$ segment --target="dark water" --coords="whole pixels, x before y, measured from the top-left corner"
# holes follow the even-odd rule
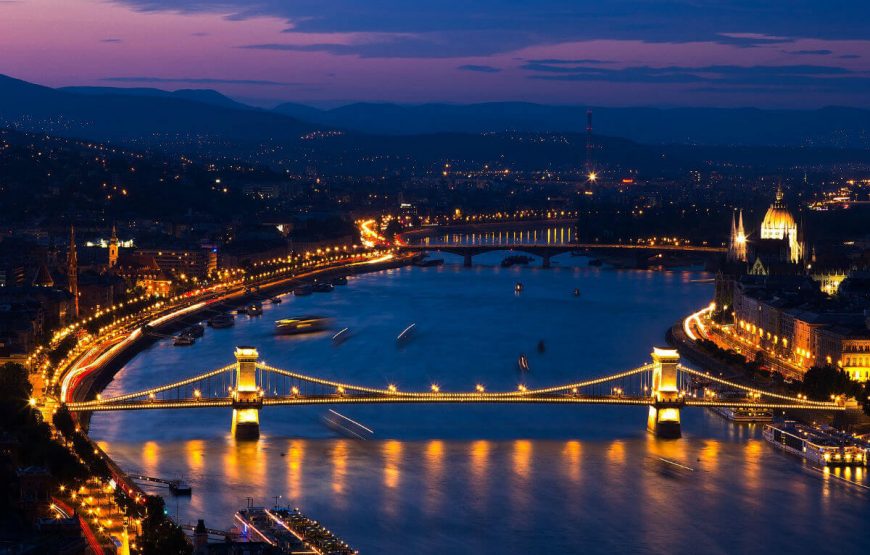
[[[869,537],[870,493],[817,473],[766,444],[755,427],[735,426],[700,408],[683,411],[683,440],[659,441],[645,432],[646,411],[640,407],[416,406],[344,406],[337,409],[375,429],[375,440],[363,442],[337,438],[317,420],[325,408],[266,407],[261,414],[263,438],[257,443],[237,443],[229,437],[229,409],[95,414],[91,432],[126,469],[160,477],[184,476],[193,486],[193,498],[167,504],[184,522],[204,517],[209,527],[229,527],[233,513],[252,496],[259,504],[289,503],[318,518],[364,553],[782,553],[825,553],[863,550]],[[211,331],[193,347],[179,349],[164,341],[138,356],[117,377],[105,395],[138,390],[231,363],[234,345],[256,345],[265,361],[279,367],[356,383],[422,391],[434,382],[446,390],[472,390],[477,382],[492,390],[517,388],[516,356],[526,352],[530,363],[529,386],[556,384],[644,364],[653,345],[663,345],[663,331],[681,316],[707,303],[713,292],[701,273],[665,273],[587,268],[583,258],[559,257],[560,268],[498,268],[503,253],[476,256],[477,267],[406,268],[358,277],[332,294],[286,299],[282,305],[267,305],[261,318],[238,317],[235,328]],[[329,315],[354,335],[337,348],[326,335],[298,338],[272,336],[275,318],[310,313]],[[395,335],[415,321],[418,333],[404,349],[396,349]],[[846,477],[867,484],[866,475],[855,471]],[[694,469],[689,471],[660,461],[660,456]],[[516,280],[526,284],[521,296],[512,292]],[[547,351],[540,355],[534,347],[543,338]],[[576,286],[583,292],[578,299],[570,294]]]

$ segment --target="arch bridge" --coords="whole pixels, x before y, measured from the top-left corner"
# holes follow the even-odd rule
[[[617,250],[660,253],[673,252],[719,254],[726,252],[725,248],[721,247],[682,245],[614,244],[598,243],[558,243],[550,244],[528,243],[505,243],[460,244],[454,243],[419,245],[400,245],[400,250],[406,252],[419,252],[436,251],[463,256],[464,267],[471,267],[473,256],[492,251],[511,250],[541,257],[543,268],[551,268],[551,257],[568,252],[580,252],[592,250]]]
[[[255,439],[259,437],[259,416],[264,407],[284,405],[396,404],[438,403],[472,404],[636,405],[649,407],[647,429],[659,437],[680,437],[680,414],[682,409],[692,407],[738,407],[773,410],[797,409],[840,412],[845,407],[839,403],[817,401],[761,390],[716,377],[681,365],[677,350],[654,348],[651,363],[603,376],[548,387],[530,388],[520,384],[515,391],[487,391],[481,384],[469,392],[447,392],[434,385],[427,391],[401,391],[393,385],[382,388],[354,384],[316,377],[271,366],[260,361],[255,347],[236,347],[235,363],[175,382],[131,393],[65,404],[73,412],[88,412],[223,407],[232,408],[232,432],[237,439]],[[728,391],[743,394],[741,399],[723,396]]]

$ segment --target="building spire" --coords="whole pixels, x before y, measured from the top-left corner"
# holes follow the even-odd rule
[[[75,233],[74,226],[70,225],[70,235],[67,265],[68,290],[73,297],[74,303],[74,315],[77,319],[79,315],[79,301],[77,277],[78,264],[75,240]]]
[[[116,227],[113,223],[112,230],[112,234],[108,246],[108,266],[110,269],[116,266],[118,261],[119,250],[119,242],[116,231]]]

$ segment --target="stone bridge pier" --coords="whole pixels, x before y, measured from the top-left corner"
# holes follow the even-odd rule
[[[258,352],[255,347],[239,346],[234,353],[237,361],[236,372],[236,388],[232,393],[232,405],[233,409],[232,422],[232,434],[235,439],[244,440],[257,440],[260,434],[259,413],[262,406],[262,397],[256,381],[256,364],[258,360]]]
[[[683,400],[678,389],[677,376],[677,367],[679,363],[679,353],[673,349],[663,349],[655,347],[653,351],[652,396],[648,417],[647,427],[648,431],[662,438],[681,438],[680,409],[683,404]]]

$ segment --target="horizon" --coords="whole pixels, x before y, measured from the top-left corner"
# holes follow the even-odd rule
[[[487,0],[469,4],[458,2],[425,2],[410,6],[389,0],[362,7],[346,0],[328,3],[263,0],[16,0],[0,2],[0,73],[54,88],[70,86],[214,90],[243,103],[266,108],[288,101],[325,109],[360,102],[408,105],[507,102],[608,107],[814,109],[831,106],[870,108],[870,43],[862,26],[870,6],[854,1],[847,7],[827,8],[810,1],[763,3],[764,10],[752,9],[753,1],[734,6],[676,0],[662,6],[631,0],[619,6],[601,6],[588,1],[546,0],[533,6],[508,0]]]

